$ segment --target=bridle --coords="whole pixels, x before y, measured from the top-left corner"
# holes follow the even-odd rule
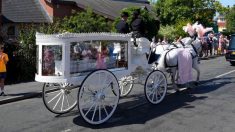
[[[193,44],[193,42],[197,41],[196,40],[196,39],[189,45],[191,45],[193,49],[196,54],[197,55],[192,57],[194,58],[200,54],[198,52],[201,47],[202,43],[203,42],[199,39],[198,39],[200,43],[200,45],[197,49]]]

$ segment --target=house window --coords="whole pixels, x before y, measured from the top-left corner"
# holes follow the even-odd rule
[[[7,35],[15,35],[15,27],[14,26],[10,26],[9,28],[8,26]]]

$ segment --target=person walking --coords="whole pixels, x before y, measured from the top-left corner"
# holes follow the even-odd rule
[[[218,55],[218,40],[215,34],[213,34],[213,39],[212,37],[213,43],[213,55]]]
[[[224,51],[226,43],[225,42],[223,34],[221,34],[219,38],[219,46],[218,50],[220,55],[224,55]]]
[[[211,32],[209,35],[208,33],[207,40],[207,48],[208,46],[207,52],[207,56],[210,52],[210,56],[212,56],[213,44],[213,37]],[[209,52],[209,53],[208,54],[208,52]]]
[[[127,20],[129,16],[127,12],[123,12],[121,15],[121,19],[117,25],[116,26],[117,32],[120,33],[125,33],[125,34],[130,32],[128,22],[127,24]]]
[[[6,94],[4,92],[4,84],[6,76],[6,71],[7,73],[6,66],[7,62],[9,61],[8,56],[5,52],[4,54],[4,46],[2,45],[0,45],[0,90],[1,88],[0,96],[6,96]]]

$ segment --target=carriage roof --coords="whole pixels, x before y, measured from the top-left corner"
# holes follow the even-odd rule
[[[37,31],[36,36],[36,43],[37,45],[54,44],[65,44],[71,42],[87,41],[96,40],[111,40],[126,41],[130,41],[131,35],[132,34],[128,34],[114,33],[106,32],[88,33],[70,33],[52,34],[48,34],[38,33]]]

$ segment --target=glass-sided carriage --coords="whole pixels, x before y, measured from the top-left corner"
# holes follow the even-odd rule
[[[132,43],[130,34],[106,33],[82,33],[78,34],[72,33],[45,35],[47,34],[36,33],[37,55],[37,72],[35,78],[36,81],[43,82],[45,83],[43,89],[43,101],[47,109],[56,114],[62,114],[70,111],[78,104],[79,111],[85,121],[91,124],[101,124],[108,120],[113,114],[116,109],[120,96],[126,96],[131,90],[136,79],[137,80],[144,80],[144,82],[136,81],[140,84],[143,84],[146,98],[151,104],[157,104],[162,101],[165,96],[167,87],[167,83],[165,75],[160,71],[150,69],[146,58],[144,49],[149,49],[149,41],[143,38],[137,40],[138,47],[135,47]]]

